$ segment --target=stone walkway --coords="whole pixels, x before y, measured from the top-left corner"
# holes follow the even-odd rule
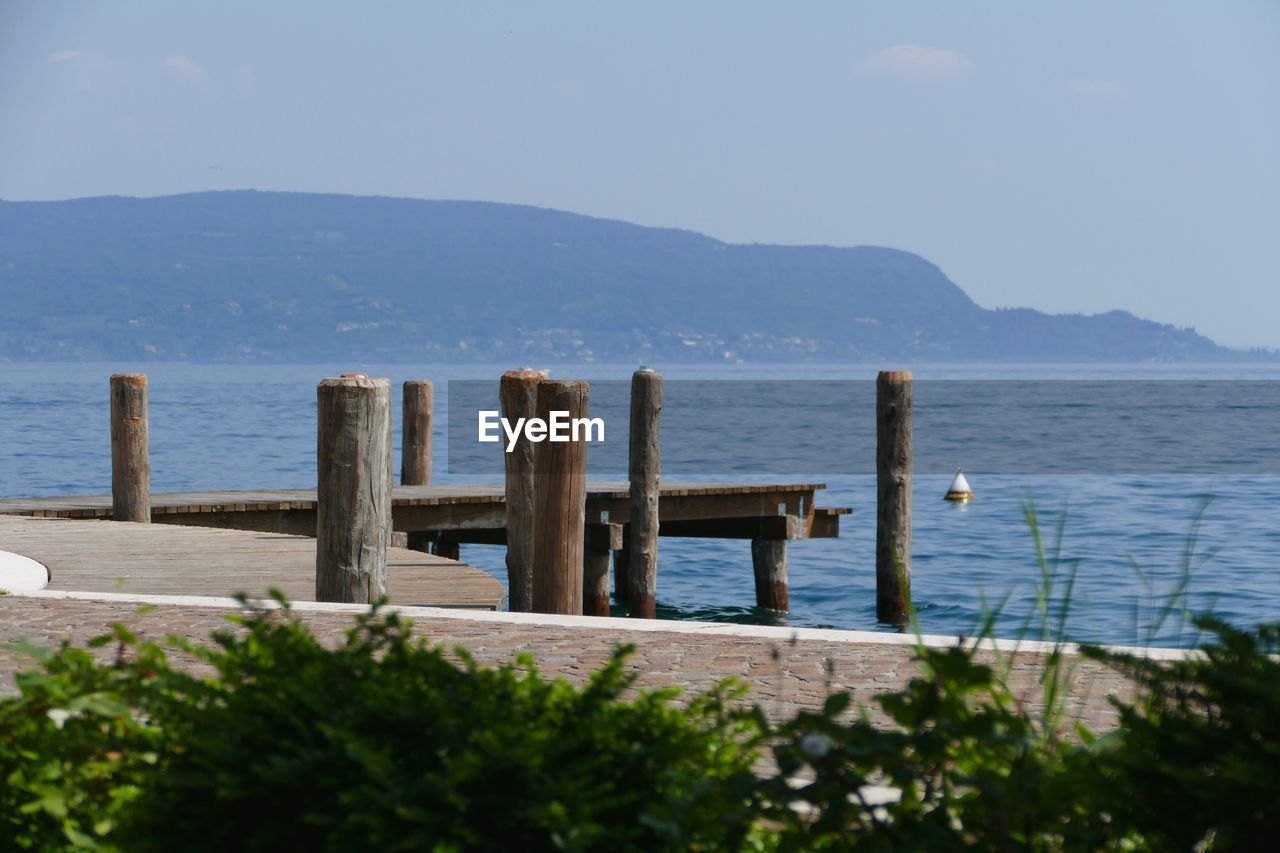
[[[759,703],[774,720],[789,717],[801,709],[817,709],[831,690],[851,690],[857,704],[871,707],[875,695],[902,688],[917,671],[911,646],[898,637],[854,632],[800,631],[732,626],[700,626],[689,623],[648,623],[641,629],[628,620],[533,616],[529,614],[478,614],[405,607],[418,629],[434,642],[464,647],[481,663],[509,662],[520,652],[531,653],[544,673],[580,681],[607,660],[616,644],[631,643],[637,647],[629,665],[640,673],[639,685],[650,687],[676,686],[696,692],[727,676],[738,676],[750,684],[749,702]],[[169,634],[201,639],[226,624],[224,615],[236,609],[225,601],[204,600],[214,606],[166,603],[140,614],[140,597],[129,601],[52,598],[0,595],[0,695],[15,692],[14,673],[30,661],[8,645],[21,638],[38,645],[55,646],[66,639],[79,646],[121,621],[143,637],[159,640]],[[1071,683],[1069,711],[1095,732],[1114,727],[1117,717],[1106,696],[1127,693],[1127,684],[1119,674],[1079,659]],[[1013,653],[1009,681],[1033,712],[1041,706],[1042,655],[1035,653]],[[337,643],[352,620],[352,607],[314,604],[298,612],[318,637]]]

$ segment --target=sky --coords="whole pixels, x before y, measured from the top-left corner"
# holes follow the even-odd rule
[[[1232,347],[1280,345],[1280,1],[987,3],[522,2],[298,3],[0,0],[0,199],[25,200],[249,188],[512,202],[701,232],[729,242],[892,246],[928,257],[983,306],[1094,313],[1118,308],[1201,332]]]

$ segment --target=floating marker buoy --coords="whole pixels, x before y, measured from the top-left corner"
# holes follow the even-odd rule
[[[971,500],[975,497],[966,478],[962,472],[958,471],[953,481],[944,497],[945,500],[963,502]]]

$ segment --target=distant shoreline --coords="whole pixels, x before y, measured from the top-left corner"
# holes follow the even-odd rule
[[[701,234],[520,205],[274,192],[224,191],[140,199],[117,197],[0,204],[0,290],[6,294],[6,322],[0,326],[0,358],[41,360],[128,359],[241,363],[302,363],[340,358],[408,363],[430,361],[745,363],[1060,362],[1155,362],[1280,361],[1280,351],[1226,348],[1190,327],[1158,322],[1121,310],[1057,315],[1026,307],[989,308],[979,304],[937,265],[912,252],[879,246],[733,244]]]

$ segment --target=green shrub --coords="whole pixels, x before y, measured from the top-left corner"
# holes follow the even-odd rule
[[[1280,659],[1280,624],[1266,625],[1254,631],[1241,631],[1217,619],[1201,616],[1192,622],[1213,637],[1199,655],[1169,663],[1087,646],[1084,654],[1127,672],[1140,687],[1139,699],[1131,704],[1116,702],[1122,716],[1120,731],[1113,748],[1099,753],[1100,799],[1109,802],[1117,820],[1138,830],[1157,849],[1268,849],[1280,839]]]
[[[972,649],[918,649],[922,673],[902,691],[876,699],[895,725],[886,729],[872,725],[864,714],[851,722],[844,719],[850,698],[834,693],[820,712],[804,712],[773,731],[781,775],[763,784],[767,815],[778,828],[774,840],[781,850],[1112,849],[1139,850],[1268,850],[1280,834],[1280,660],[1280,624],[1243,632],[1214,619],[1200,618],[1195,623],[1212,634],[1201,655],[1170,662],[1086,647],[1085,656],[1119,668],[1133,677],[1139,690],[1135,702],[1112,698],[1120,713],[1119,728],[1101,739],[1076,725],[1073,738],[1063,738],[1063,718],[1052,702],[1069,670],[1066,656],[1050,654],[1044,682],[1049,712],[1037,718],[1029,714],[992,668],[977,661]],[[882,805],[867,798],[875,788],[892,787],[901,797]]]
[[[850,702],[848,694],[833,694],[820,712],[803,712],[777,730],[780,776],[767,784],[772,818],[783,828],[777,841],[782,850],[940,850],[972,847],[991,850],[1082,848],[1092,847],[1098,832],[1088,799],[1076,796],[1091,775],[1090,753],[1030,716],[990,667],[977,662],[969,648],[919,648],[922,673],[903,690],[876,699],[895,725],[886,729],[870,724],[865,713],[850,723],[842,720]],[[871,796],[887,787],[898,794],[896,799],[880,803]],[[799,786],[786,780],[807,779]]]
[[[93,645],[116,644],[115,660],[101,664],[88,649],[34,650],[42,666],[19,675],[20,695],[0,702],[0,849],[379,849],[394,850],[685,849],[869,850],[1028,849],[1223,850],[1268,848],[1280,825],[1280,624],[1244,632],[1212,620],[1198,620],[1211,636],[1201,655],[1167,663],[1086,647],[1085,655],[1130,673],[1141,690],[1135,702],[1119,702],[1120,727],[1103,738],[1065,725],[1061,702],[1070,658],[1053,652],[1044,679],[1044,712],[1030,714],[1007,687],[999,665],[983,664],[969,647],[918,648],[921,672],[905,689],[876,699],[894,725],[874,726],[864,713],[851,720],[849,695],[833,693],[823,707],[772,727],[761,712],[734,713],[724,686],[678,706],[671,691],[639,692],[624,669],[625,647],[581,687],[542,678],[529,661],[489,669],[425,644],[400,618],[375,612],[361,618],[337,648],[325,648],[289,612],[254,612],[208,649],[173,640],[214,670],[207,678],[174,666],[156,644],[139,642],[122,626]],[[758,745],[772,745],[779,772],[759,778],[751,773]],[[872,788],[897,792],[886,802],[869,800]]]
[[[137,712],[153,689],[157,669],[164,669],[163,656],[155,647],[141,646],[127,665],[123,655],[133,639],[126,629],[117,628],[115,635],[94,641],[95,647],[116,640],[119,666],[101,666],[90,651],[63,646],[59,651],[23,646],[41,665],[17,674],[20,696],[0,700],[0,850],[22,849],[61,850],[70,847],[91,847],[112,836],[137,799],[144,779],[157,763],[158,730],[144,723]]]
[[[243,620],[243,631],[217,633],[215,649],[185,647],[217,670],[214,678],[196,678],[170,667],[159,648],[123,637],[137,652],[105,668],[74,648],[43,656],[47,674],[23,677],[21,698],[3,703],[4,720],[24,718],[26,727],[5,732],[4,768],[24,781],[4,795],[15,845],[56,848],[68,841],[113,840],[125,849],[260,849],[511,850],[616,848],[622,850],[738,847],[749,825],[753,753],[742,722],[727,709],[725,689],[714,690],[681,707],[671,701],[676,691],[640,691],[623,701],[636,676],[624,673],[624,647],[581,688],[542,678],[528,659],[517,666],[481,668],[460,651],[461,665],[412,635],[409,625],[395,615],[363,617],[337,649],[327,649],[295,618],[258,613]],[[57,729],[46,713],[49,707],[75,708],[85,713]]]

